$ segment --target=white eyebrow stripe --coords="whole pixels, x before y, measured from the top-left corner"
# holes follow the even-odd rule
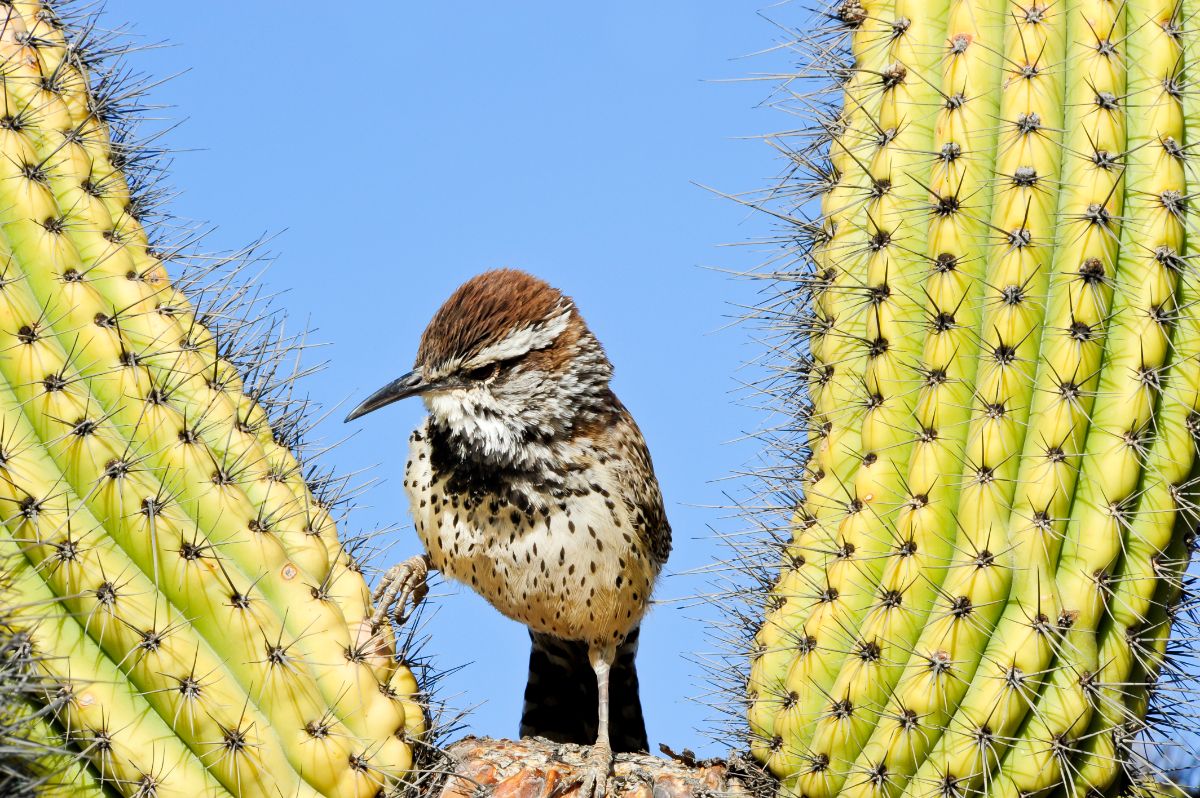
[[[566,330],[570,317],[571,309],[569,305],[562,313],[546,322],[540,322],[515,330],[502,340],[483,349],[473,358],[464,364],[464,368],[477,368],[487,364],[521,356],[531,351],[548,347]]]

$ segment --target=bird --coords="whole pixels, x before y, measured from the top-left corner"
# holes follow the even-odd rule
[[[370,395],[346,417],[347,423],[402,399],[420,396],[428,413],[410,437],[404,482],[416,531],[426,551],[387,570],[376,588],[373,629],[385,624],[391,612],[403,624],[406,608],[423,600],[429,570],[470,586],[502,614],[527,626],[531,639],[530,665],[519,735],[592,746],[580,782],[582,796],[604,795],[616,752],[648,750],[635,665],[640,625],[649,607],[653,589],[671,551],[671,531],[649,450],[637,423],[610,387],[613,365],[572,299],[531,273],[507,268],[487,271],[464,282],[435,313],[421,337],[412,370]]]

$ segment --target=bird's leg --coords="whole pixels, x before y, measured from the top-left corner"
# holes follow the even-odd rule
[[[589,648],[589,658],[597,679],[598,695],[598,718],[597,739],[593,746],[586,766],[587,770],[582,780],[580,798],[602,798],[607,794],[608,782],[613,762],[613,755],[609,735],[609,680],[611,667],[616,657],[616,647],[612,645],[600,646],[592,644]]]
[[[393,606],[396,608],[395,617],[398,624],[403,624],[408,616],[405,610],[410,600],[414,610],[427,593],[427,576],[433,565],[428,554],[412,557],[390,568],[380,580],[372,595],[372,600],[376,606],[371,619],[371,629],[377,629],[383,624]]]

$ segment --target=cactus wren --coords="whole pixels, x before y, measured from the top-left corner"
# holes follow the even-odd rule
[[[405,397],[421,395],[430,414],[412,435],[404,482],[418,533],[428,553],[390,569],[377,590],[376,623],[382,623],[394,603],[400,619],[407,601],[420,601],[428,568],[471,586],[503,614],[529,626],[533,643],[521,734],[593,745],[591,765],[582,794],[603,793],[614,751],[647,749],[633,662],[638,629],[656,579],[670,551],[670,530],[647,446],[633,418],[609,387],[613,366],[570,298],[542,281],[518,270],[487,271],[463,284],[436,313],[421,338],[414,369],[370,396],[348,416],[347,422]]]

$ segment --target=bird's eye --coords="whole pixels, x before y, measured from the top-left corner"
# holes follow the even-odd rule
[[[497,363],[492,363],[476,368],[466,372],[465,377],[470,380],[475,381],[486,381],[495,375],[500,367]]]

